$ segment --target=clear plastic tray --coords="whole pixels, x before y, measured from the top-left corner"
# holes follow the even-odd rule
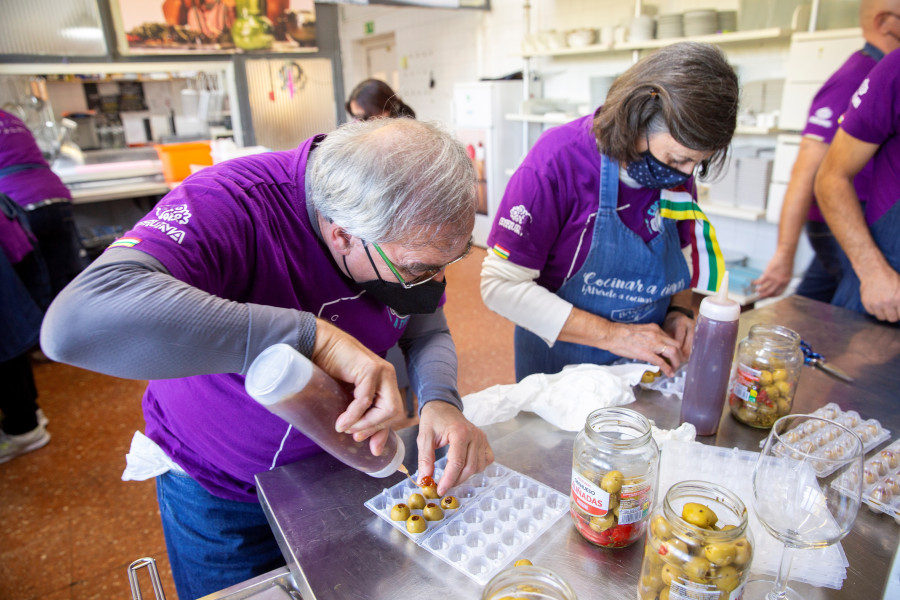
[[[423,548],[484,586],[494,575],[515,560],[521,551],[536,539],[569,510],[569,497],[520,473],[494,462],[483,472],[450,489],[447,495],[457,497],[461,506],[454,510],[444,510],[444,519],[437,521],[426,521],[427,530],[417,534],[407,532],[405,521],[394,521],[390,519],[391,508],[398,503],[406,503],[410,494],[419,493],[420,489],[407,479],[387,489],[365,502],[365,506]],[[446,462],[446,457],[436,462],[434,480],[439,481]],[[421,514],[422,510],[412,510],[411,514]],[[428,500],[438,504],[441,500]]]
[[[680,398],[682,397],[686,376],[687,362],[678,368],[672,377],[665,377],[660,370],[652,382],[647,382],[641,381],[639,384],[641,388],[653,390],[669,395],[674,395]],[[611,364],[646,364],[649,370],[657,367],[653,365],[632,359],[618,359]]]
[[[811,454],[831,458],[837,458],[846,450],[849,443],[848,435],[837,428],[827,426],[817,427],[818,423],[810,422],[785,433],[784,437],[793,444],[798,443],[805,444],[805,449]],[[873,419],[863,420],[856,411],[842,411],[837,403],[831,402],[810,414],[831,420],[850,429],[859,436],[863,444],[864,453],[867,453],[891,437],[890,432],[882,427],[879,421]],[[823,463],[814,464],[818,477],[826,477],[835,471],[838,466],[828,467]],[[765,438],[760,443],[760,448],[765,444]]]
[[[900,524],[900,439],[883,449],[864,463],[862,490],[863,501],[875,512],[881,512],[892,516]],[[849,475],[846,474],[832,482],[832,486],[841,491],[849,491],[848,480]]]

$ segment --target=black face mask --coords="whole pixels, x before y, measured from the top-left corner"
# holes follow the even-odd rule
[[[435,312],[446,287],[446,281],[431,280],[408,289],[404,288],[399,282],[389,282],[382,279],[369,252],[367,247],[366,252],[378,279],[360,282],[355,280],[351,273],[350,278],[376,299],[389,307],[400,316],[404,316],[412,314],[429,314]],[[344,256],[343,261],[348,274],[350,273]]]

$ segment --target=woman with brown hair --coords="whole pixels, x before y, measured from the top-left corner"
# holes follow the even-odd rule
[[[693,227],[706,219],[695,205],[696,191],[695,175],[703,178],[722,169],[735,128],[739,96],[738,79],[720,49],[708,44],[685,42],[670,45],[639,61],[615,81],[604,104],[593,114],[549,130],[539,139],[508,184],[488,241],[489,251],[482,269],[481,292],[487,306],[515,323],[516,380],[534,373],[556,373],[569,364],[586,363],[607,364],[622,356],[648,362],[671,376],[690,354],[694,325],[690,291],[704,276],[713,290],[718,283],[720,262],[704,263],[695,252],[693,277],[682,250],[695,241]]]
[[[378,117],[387,117],[391,118],[404,117],[415,118],[415,113],[413,109],[404,103],[388,85],[382,81],[375,79],[366,79],[358,84],[351,93],[345,105],[347,111],[353,119],[363,121]]]

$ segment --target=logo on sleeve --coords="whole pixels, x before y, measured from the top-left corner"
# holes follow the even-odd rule
[[[521,237],[523,234],[522,230],[526,220],[531,222],[532,216],[523,205],[517,205],[510,209],[509,218],[503,217],[499,218],[498,225],[516,234]]]
[[[186,232],[172,224],[187,225],[192,215],[188,209],[187,205],[177,205],[179,206],[158,207],[155,212],[158,219],[151,219],[139,222],[135,227],[146,227],[156,229],[161,231],[177,243],[181,244],[185,237]]]
[[[869,86],[869,78],[865,78],[857,90],[853,95],[851,99],[851,103],[854,108],[859,108],[863,96],[868,92]]]
[[[828,107],[819,107],[814,114],[809,117],[808,122],[811,124],[827,128],[833,127],[833,120],[834,112]]]

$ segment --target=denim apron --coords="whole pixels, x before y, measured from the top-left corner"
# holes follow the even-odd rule
[[[594,226],[591,247],[582,267],[559,288],[557,295],[583,310],[616,322],[633,324],[663,323],[672,295],[690,287],[690,273],[681,249],[676,220],[660,218],[661,232],[648,242],[623,224],[617,214],[618,176],[618,163],[602,154],[598,213]],[[556,374],[567,365],[584,363],[607,364],[619,358],[610,352],[589,346],[557,341],[552,348],[537,336],[517,325],[514,336],[516,381],[535,373]]]
[[[886,213],[870,226],[870,232],[874,241],[892,268],[900,272],[900,234],[900,200],[898,200]],[[860,294],[860,280],[850,264],[848,259],[844,256],[842,265],[843,273],[831,303],[838,306],[864,314],[868,314],[862,304]],[[879,323],[896,327],[900,327],[900,323],[891,323],[884,320]]]

